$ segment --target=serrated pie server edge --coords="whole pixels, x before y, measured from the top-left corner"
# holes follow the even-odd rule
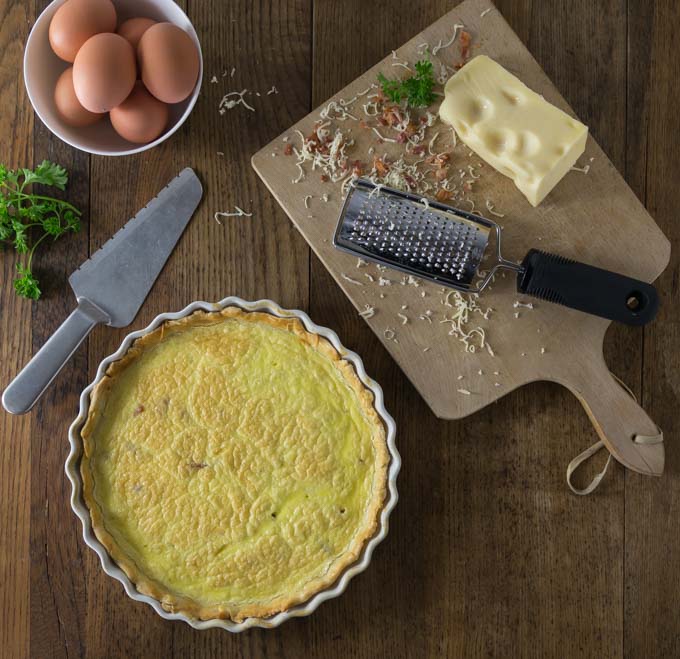
[[[118,327],[129,325],[134,319],[197,207],[202,196],[202,185],[193,170],[187,167],[152,200],[131,219],[108,241],[72,274],[69,280],[76,294],[78,305],[5,390],[2,396],[2,406],[10,414],[24,414],[32,409],[64,366],[91,331],[100,323]],[[140,250],[155,251],[148,259],[149,267],[143,267],[140,278],[144,280],[131,291],[131,303],[119,300],[108,305],[100,300],[94,300],[80,289],[87,287],[79,273],[92,271],[92,277],[96,278],[96,269],[108,261],[109,268],[115,275],[115,260],[120,259],[121,278],[111,282],[110,295],[117,295],[115,285],[130,289],[135,265],[139,262]],[[148,244],[149,235],[161,236],[154,244]],[[156,226],[158,222],[165,220],[171,227]],[[153,225],[153,232],[147,231]]]

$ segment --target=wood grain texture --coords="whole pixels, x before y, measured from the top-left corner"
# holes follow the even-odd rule
[[[30,432],[31,422],[29,418],[12,417],[0,411],[0,647],[8,656],[23,657],[29,654],[30,504]],[[27,110],[28,104],[20,72],[23,47],[33,15],[33,7],[29,4],[1,0],[0,5],[0,50],[3,59],[0,74],[0,161],[11,168],[21,167],[32,160],[33,115]],[[31,303],[16,297],[11,283],[16,275],[16,257],[11,251],[0,251],[0,388],[4,388],[31,354]]]
[[[291,307],[307,307],[309,271],[307,247],[261,185],[249,165],[249,154],[309,110],[310,6],[309,2],[281,3],[242,1],[225,3],[184,3],[203,46],[205,75],[201,97],[190,119],[174,137],[155,149],[131,158],[92,158],[91,197],[93,222],[90,249],[94,251],[186,165],[194,168],[203,182],[205,193],[202,202],[133,324],[141,328],[160,312],[180,309],[196,299],[216,301],[234,293],[246,299],[271,298]],[[88,550],[86,566],[88,596],[87,635],[92,656],[189,656],[199,636],[188,626],[168,624],[142,604],[130,602],[120,585],[104,575],[94,554]],[[115,350],[129,329],[98,328],[90,339],[89,366],[91,379],[101,359]],[[225,93],[246,88],[253,92],[247,99],[256,110],[255,114],[240,106],[220,116],[218,103]],[[226,644],[238,645],[238,641],[216,629],[199,637],[205,653],[214,655]],[[233,211],[236,205],[252,213],[252,217],[223,218],[221,226],[213,217],[216,211]],[[280,93],[266,95],[273,85]]]
[[[628,73],[629,78],[627,173],[636,190],[671,241],[675,257],[658,283],[662,295],[662,306],[658,321],[645,330],[642,400],[665,433],[668,459],[665,478],[647,485],[636,475],[626,473],[625,494],[626,508],[625,585],[625,656],[631,659],[644,656],[680,657],[680,631],[676,621],[669,618],[669,602],[677,601],[680,590],[680,552],[677,541],[680,531],[680,452],[678,448],[680,389],[680,328],[677,305],[680,300],[679,269],[680,228],[677,219],[680,191],[676,183],[680,174],[677,150],[680,128],[675,100],[680,92],[680,84],[675,66],[666,54],[677,51],[677,42],[674,32],[680,24],[680,8],[677,3],[669,1],[642,5],[634,3],[628,7]]]
[[[46,3],[0,0],[0,162],[18,167],[49,156],[69,167],[74,181],[68,193],[86,212],[83,232],[43,251],[36,263],[47,284],[45,299],[32,305],[15,297],[10,284],[15,262],[12,252],[0,252],[0,387],[5,385],[72,307],[66,276],[185,165],[194,166],[205,185],[206,197],[135,322],[138,329],[159,312],[179,308],[195,298],[214,300],[233,293],[250,299],[263,296],[309,311],[315,321],[336,329],[342,341],[363,356],[368,372],[384,386],[387,408],[395,415],[404,466],[398,481],[400,496],[387,540],[377,549],[370,569],[353,580],[344,596],[323,604],[310,618],[293,620],[272,631],[254,630],[237,636],[163,621],[147,606],[127,599],[120,585],[102,573],[95,555],[82,542],[63,473],[68,425],[76,413],[77,397],[103,357],[113,351],[126,331],[99,328],[30,417],[0,416],[0,659],[203,657],[262,659],[412,657],[678,657],[680,621],[674,610],[680,591],[678,410],[680,333],[675,309],[680,299],[677,255],[660,281],[664,301],[660,319],[643,333],[614,326],[605,335],[607,365],[630,385],[665,432],[668,462],[665,477],[654,481],[613,467],[597,493],[585,499],[570,495],[563,481],[566,462],[595,440],[592,428],[576,399],[559,385],[538,382],[516,391],[477,414],[457,422],[439,421],[309,248],[249,167],[250,154],[457,4],[455,0],[387,1],[278,0],[183,3],[201,37],[207,71],[201,98],[187,125],[163,147],[134,158],[90,159],[62,145],[33,120],[20,75],[22,49],[32,18]],[[497,7],[668,235],[677,251],[678,164],[675,149],[680,135],[675,102],[679,92],[674,52],[680,15],[673,2],[501,0]],[[263,95],[252,97],[257,113],[238,108],[220,116],[216,108],[224,92],[246,87]],[[232,210],[236,204],[253,213],[253,218],[212,219],[216,210]],[[600,466],[586,466],[584,480]],[[273,84],[281,93],[265,96]]]
[[[411,630],[407,641],[399,634],[381,640],[379,656],[570,656],[617,655],[624,623],[621,615],[623,514],[621,473],[604,485],[596,500],[576,500],[564,487],[563,468],[572,456],[592,441],[592,432],[575,399],[555,385],[536,384],[520,389],[475,415],[452,424],[437,420],[395,366],[380,343],[338,288],[331,299],[331,277],[317,261],[312,271],[312,314],[318,321],[337,328],[343,342],[363,355],[370,373],[385,386],[387,407],[395,414],[399,430],[398,443],[404,462],[399,484],[401,496],[389,537],[375,561],[385,562],[388,570],[382,593],[359,592],[356,608],[373,612],[372,595],[389,603],[390,623],[376,613],[355,645],[342,647],[345,654],[361,656],[362,644],[374,643],[373,625]],[[318,42],[315,60],[315,104],[348,82],[335,67],[336,54],[347,49],[357,61],[356,70],[364,70],[450,7],[435,6],[430,15],[415,7],[374,39],[358,34],[348,42],[347,33],[331,36],[338,3],[316,4],[315,31],[327,30]],[[578,28],[551,21],[551,11],[537,16],[526,11],[511,26],[521,34],[542,34],[542,45],[532,50],[541,65],[558,69],[560,49]],[[588,50],[584,57],[595,59],[612,50],[622,56],[625,48],[625,27],[613,20],[600,31],[600,40],[578,43]],[[619,103],[625,94],[625,78],[610,80],[604,97],[612,100],[602,112],[612,115],[611,121],[623,127],[626,119]],[[586,21],[594,20],[597,10],[582,2],[574,11]],[[359,2],[341,9],[349,15],[366,11]],[[585,100],[577,92],[566,100],[577,107]],[[607,557],[592,564],[590,555]],[[377,7],[371,23],[380,23]],[[618,139],[613,131],[608,135],[614,145]]]
[[[44,657],[63,657],[77,655],[84,647],[84,629],[80,623],[85,615],[87,602],[83,572],[83,550],[78,525],[70,509],[70,487],[64,476],[63,465],[68,452],[67,429],[77,410],[79,392],[87,383],[87,353],[82,346],[57,377],[32,413],[30,441],[32,453],[30,502],[31,506],[30,550],[31,562],[30,655]],[[33,162],[38,163],[45,159],[61,163],[69,172],[68,199],[83,212],[81,232],[63,238],[38,254],[33,263],[44,292],[40,302],[32,305],[32,353],[36,352],[75,307],[75,299],[67,282],[68,275],[88,256],[89,212],[89,158],[83,153],[73,150],[51,134],[40,121],[36,121],[33,138]],[[36,0],[35,15],[39,14],[49,2]]]
[[[635,435],[655,435],[656,425],[611,377],[601,356],[603,337],[609,323],[554,304],[535,302],[532,312],[517,313],[512,302],[518,298],[513,276],[499,277],[480,297],[480,304],[493,310],[490,321],[479,321],[493,350],[487,353],[482,343],[472,355],[447,334],[445,292],[437,285],[399,286],[400,273],[385,272],[390,288],[374,282],[381,273],[368,265],[373,280],[366,281],[355,267],[357,259],[333,248],[331,240],[342,204],[341,183],[320,183],[319,173],[308,165],[301,170],[295,158],[284,158],[283,167],[272,155],[285,139],[301,147],[299,135],[310,135],[329,107],[325,100],[314,112],[253,156],[254,167],[357,309],[370,305],[376,312],[367,322],[438,417],[457,420],[479,410],[521,385],[538,380],[555,381],[567,387],[581,400],[602,440],[621,463],[640,472],[657,475],[663,472],[663,444],[641,446],[631,441]],[[589,164],[591,173],[569,172],[541,207],[533,208],[518,194],[511,181],[478,161],[464,144],[453,145],[447,126],[435,125],[426,133],[422,143],[440,136],[436,149],[445,151],[463,176],[466,168],[477,168],[475,187],[467,197],[480,210],[490,200],[503,211],[504,255],[519,262],[532,246],[649,280],[656,278],[668,262],[670,245],[594,140],[590,137],[581,162]],[[394,161],[405,153],[402,145],[385,143],[373,119],[361,125],[363,96],[379,74],[393,75],[396,56],[413,63],[423,44],[448,43],[455,24],[462,23],[473,37],[473,52],[491,55],[552,102],[569,113],[570,108],[496,9],[486,0],[468,0],[412,38],[331,98],[334,103],[345,103],[356,119],[329,121],[328,131],[340,130],[351,143],[346,157],[360,161],[369,172],[372,151]],[[584,51],[598,43],[599,31],[580,35],[568,35],[566,67],[577,68],[585,61]],[[601,92],[623,68],[594,69]],[[460,59],[455,41],[444,55],[437,54],[435,69],[442,63],[452,66]],[[612,3],[612,21],[623,16],[621,3]],[[328,192],[328,203],[322,203],[320,190]],[[625,79],[622,87],[617,96],[625,98]],[[406,325],[398,319],[406,308]],[[431,314],[430,322],[423,322],[421,314]],[[318,51],[329,41],[321,36]]]

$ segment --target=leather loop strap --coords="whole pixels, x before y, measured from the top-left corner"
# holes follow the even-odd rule
[[[566,473],[566,478],[568,486],[573,493],[577,495],[583,496],[591,494],[600,484],[607,472],[613,457],[610,453],[601,472],[595,475],[591,482],[584,488],[580,489],[575,487],[571,481],[572,475],[584,462],[588,460],[605,447],[604,443],[600,440],[577,456],[569,463]],[[663,441],[663,433],[660,429],[657,435],[635,435],[633,439],[635,443],[648,445],[662,443]],[[612,377],[626,390],[637,403],[637,399],[634,393],[625,383],[612,373]]]
[[[600,440],[577,456],[570,462],[567,468],[566,477],[568,486],[573,493],[577,495],[584,496],[590,494],[597,488],[604,477],[609,467],[613,457],[610,453],[602,471],[598,473],[586,487],[582,489],[577,488],[572,484],[571,479],[574,472],[581,464],[589,459],[605,447],[603,442]]]

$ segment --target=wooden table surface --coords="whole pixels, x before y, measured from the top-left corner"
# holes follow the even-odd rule
[[[53,138],[31,111],[21,76],[23,45],[44,1],[0,0],[0,161],[14,168],[49,158],[66,165],[73,177],[67,195],[86,212],[83,231],[60,241],[36,258],[45,298],[33,304],[15,297],[11,286],[15,265],[13,252],[0,253],[0,384],[3,388],[74,306],[66,276],[185,165],[195,167],[205,184],[205,199],[132,327],[140,328],[161,311],[178,309],[195,299],[217,300],[232,293],[250,300],[265,297],[308,311],[316,322],[336,329],[346,346],[362,354],[368,371],[384,386],[387,406],[396,418],[403,468],[399,480],[400,499],[387,540],[377,549],[370,570],[356,578],[342,597],[323,604],[311,618],[290,621],[274,631],[255,630],[239,635],[163,621],[147,606],[128,599],[119,583],[104,575],[93,552],[82,543],[80,525],[68,504],[70,489],[63,472],[67,427],[76,414],[79,393],[92,378],[99,360],[116,348],[126,331],[98,328],[29,417],[0,416],[0,657],[278,657],[652,657],[680,657],[680,453],[678,449],[680,381],[679,269],[680,141],[678,54],[679,4],[670,0],[500,1],[497,5],[672,241],[675,256],[658,283],[663,303],[657,322],[643,330],[612,326],[605,345],[609,367],[630,385],[666,434],[666,474],[659,480],[612,468],[596,494],[581,499],[569,493],[563,477],[569,459],[595,441],[593,429],[573,395],[555,385],[539,383],[518,390],[482,412],[457,423],[437,421],[316,259],[248,165],[251,153],[457,3],[444,0],[287,0],[182,1],[202,40],[206,68],[202,95],[188,123],[165,144],[140,156],[119,158],[88,157]],[[220,116],[217,105],[224,92],[246,88],[261,92],[254,114],[241,107]],[[239,205],[254,215],[214,222],[213,213]],[[265,95],[274,84],[281,93]]]

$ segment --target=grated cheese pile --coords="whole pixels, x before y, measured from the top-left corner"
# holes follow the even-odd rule
[[[367,178],[377,186],[370,195],[379,195],[382,185],[419,195],[427,208],[429,198],[474,211],[481,205],[490,216],[505,217],[489,199],[476,197],[484,167],[475,154],[458,141],[454,129],[448,130],[439,122],[437,103],[424,109],[390,101],[376,84],[372,84],[349,99],[336,97],[320,109],[317,121],[308,135],[298,131],[285,138],[284,155],[293,156],[297,174],[292,180],[295,184],[305,181],[303,200],[307,208],[312,198],[327,200],[329,195],[318,190],[317,182],[337,184],[343,196],[358,177]],[[436,348],[436,342],[449,337],[460,344],[467,353],[486,352],[492,358],[496,356],[487,336],[487,326],[493,309],[479,305],[479,296],[441,288],[439,312],[426,308],[431,296],[436,295],[432,286],[413,277],[398,277],[376,264],[375,275],[367,270],[369,263],[359,258],[355,266],[362,269],[360,279],[341,273],[342,279],[355,287],[365,303],[359,315],[372,323],[379,310],[376,302],[397,295],[399,303],[408,301],[412,308],[405,304],[392,317],[394,326],[381,328],[386,339],[398,343],[398,326],[411,325],[422,328],[419,333],[432,335],[431,347]],[[416,50],[420,58],[427,51],[433,64],[436,82],[441,85],[466,62],[470,55],[471,36],[462,24],[455,24],[451,33],[434,44],[420,44]],[[390,77],[411,75],[412,63],[393,51],[384,73]],[[412,295],[403,296],[403,291],[410,286],[420,289]],[[426,344],[419,346],[424,353],[432,349]],[[518,303],[515,307],[531,308],[530,304]],[[435,93],[443,97],[443,89],[435,87]],[[489,381],[489,386],[502,386],[497,382]],[[470,396],[470,391],[461,389],[460,393]],[[358,154],[357,143],[365,145]]]
[[[481,326],[468,327],[471,315],[477,313],[487,321],[492,310],[491,308],[483,309],[478,302],[478,294],[464,295],[458,291],[452,290],[446,295],[443,305],[454,308],[452,313],[439,322],[450,326],[448,334],[458,339],[465,347],[466,352],[474,353],[478,349],[486,349],[493,357],[493,352],[488,345],[485,331]]]
[[[300,143],[299,147],[293,146],[291,150],[297,158],[296,164],[299,170],[298,178],[292,182],[298,183],[305,178],[304,164],[311,163],[311,171],[320,170],[322,174],[322,181],[330,180],[335,183],[352,176],[352,167],[346,152],[355,143],[338,127],[333,133],[329,128],[331,121],[318,122],[313,133],[306,137],[301,132],[296,130]]]

